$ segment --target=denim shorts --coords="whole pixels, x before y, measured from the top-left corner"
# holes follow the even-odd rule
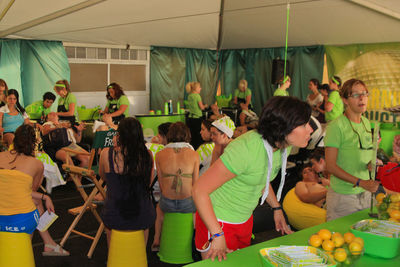
[[[38,210],[36,209],[33,211],[28,213],[12,215],[0,215],[0,232],[4,232],[25,233],[32,234],[35,230],[38,224],[40,216]]]
[[[161,194],[160,203],[159,201],[161,210],[165,213],[192,213],[196,212],[196,208],[194,203],[192,197],[187,198],[183,199],[171,199],[167,198],[162,195]]]

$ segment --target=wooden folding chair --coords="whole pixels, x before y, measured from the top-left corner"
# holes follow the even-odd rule
[[[90,153],[86,152],[78,151],[66,148],[62,148],[68,153],[84,155],[89,156],[89,164],[87,168],[78,167],[69,162],[61,166],[70,176],[75,184],[77,189],[84,201],[84,206],[79,207],[68,210],[69,213],[76,216],[60,243],[63,247],[72,232],[89,239],[93,240],[87,256],[91,258],[95,248],[101,235],[104,230],[104,225],[101,218],[96,209],[96,205],[92,202],[94,198],[99,191],[105,200],[105,191],[103,187],[103,179],[97,179],[96,175],[98,168],[92,165],[96,155],[96,151],[100,149],[113,146],[113,138],[117,132],[113,130],[108,131],[100,131],[96,132]],[[75,228],[82,217],[87,210],[90,210],[99,223],[99,226],[94,237],[78,231]],[[88,178],[94,183],[91,185],[82,185],[81,180],[84,176]],[[92,186],[95,185],[92,191],[88,196],[85,190],[86,187]]]

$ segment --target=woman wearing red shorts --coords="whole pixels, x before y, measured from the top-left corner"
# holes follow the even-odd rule
[[[258,129],[248,132],[231,142],[225,149],[221,157],[198,179],[193,188],[193,196],[198,212],[196,218],[196,247],[202,254],[203,259],[216,257],[220,260],[226,257],[226,253],[241,248],[249,246],[252,233],[253,218],[252,214],[261,196],[262,204],[265,200],[274,210],[274,217],[276,230],[287,234],[291,233],[284,218],[282,210],[270,183],[282,167],[281,185],[277,195],[279,200],[284,181],[287,157],[290,151],[290,146],[306,147],[312,130],[308,123],[312,111],[308,104],[294,97],[285,97],[277,96],[270,99],[263,108]]]

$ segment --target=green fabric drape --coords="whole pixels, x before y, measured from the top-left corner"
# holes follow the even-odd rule
[[[62,79],[70,80],[70,70],[67,56],[64,48],[62,42],[54,41],[20,40],[1,39],[0,42],[1,46],[0,67],[0,78],[3,78],[7,83],[8,87],[18,90],[20,94],[20,104],[26,106],[35,101],[42,99],[42,95],[48,91],[53,91],[53,86],[56,81]]]
[[[16,89],[20,96],[20,101],[21,105],[24,105],[22,88],[21,81],[21,63],[20,52],[21,40],[0,40],[1,49],[0,54],[0,78],[4,79],[7,84],[9,89]]]
[[[41,99],[43,94],[48,91],[53,91],[53,86],[57,80],[65,79],[70,81],[70,70],[67,56],[64,48],[61,42],[37,41],[24,41],[21,43],[22,73],[22,84],[24,100],[26,105]]]
[[[179,100],[182,105],[183,101],[185,80],[185,49],[176,49],[170,48],[158,47],[151,49],[150,66],[150,105],[152,109],[157,109],[163,111],[164,103],[170,99],[172,99],[175,103]]]
[[[150,105],[152,109],[156,109],[163,110],[164,103],[170,99],[174,102],[174,112],[176,109],[176,103],[178,100],[183,108],[183,102],[187,95],[185,88],[186,82],[193,82],[197,81],[201,83],[202,89],[201,94],[203,103],[210,104],[214,101],[217,85],[216,68],[217,70],[217,61],[216,51],[211,50],[179,48],[159,47],[151,47],[150,68]]]
[[[260,112],[265,102],[272,96],[276,86],[271,83],[272,63],[274,58],[284,58],[284,48],[260,48],[256,49],[224,50],[222,52],[221,72],[222,90],[226,96],[232,93],[237,87],[239,80],[246,79],[248,83],[248,87],[252,90],[252,102],[256,111]],[[287,74],[291,77],[292,83],[289,89],[289,95],[305,100],[309,92],[308,87],[308,83],[311,78],[316,78],[321,80],[323,75],[324,53],[324,46],[310,46],[308,47],[288,47],[288,53],[289,69]]]
[[[186,49],[186,61],[185,84],[188,82],[196,81],[200,82],[202,88],[201,93],[203,103],[211,104],[215,101],[215,97],[217,85],[217,55],[216,51],[211,50],[195,49]],[[185,100],[187,94],[185,89]]]
[[[245,56],[244,50],[222,50],[220,53],[220,58],[219,62],[220,66],[220,74],[221,88],[223,92],[227,97],[229,94],[233,94],[238,85],[238,80],[245,79],[246,75]]]
[[[150,76],[151,82],[151,108],[156,109],[162,109],[165,101],[171,99],[175,102],[180,101],[186,96],[184,88],[185,84],[190,81],[199,81],[202,86],[201,95],[204,103],[209,104],[214,102],[218,81],[221,81],[222,93],[228,96],[237,88],[239,80],[244,79],[248,80],[248,86],[252,91],[252,102],[255,108],[256,112],[260,112],[263,105],[273,94],[276,87],[271,84],[272,62],[275,58],[284,58],[284,48],[239,49],[235,50],[223,50],[219,52],[218,58],[219,72],[217,76],[217,52],[213,50],[208,50],[180,48],[152,47],[150,62],[151,68]],[[324,46],[310,46],[308,47],[290,47],[288,51],[289,69],[288,75],[292,77],[292,84],[289,90],[289,94],[305,100],[309,92],[308,83],[311,78],[322,80],[324,59]]]

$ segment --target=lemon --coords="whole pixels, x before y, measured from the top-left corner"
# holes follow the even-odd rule
[[[358,243],[363,247],[364,247],[364,240],[363,239],[359,237],[355,237],[353,241],[353,242],[357,242]]]
[[[334,245],[333,241],[329,240],[324,240],[322,243],[322,248],[326,251],[333,251],[335,247],[335,243]]]
[[[322,239],[323,240],[328,240],[330,239],[332,235],[330,231],[326,229],[321,229],[318,233],[318,234]]]
[[[394,194],[390,196],[390,199],[392,203],[395,202],[399,202],[400,200],[400,194]]]
[[[336,236],[332,237],[332,240],[335,245],[335,247],[339,248],[339,247],[343,246],[343,245],[345,242],[344,238],[341,236]]]
[[[337,232],[335,232],[334,234],[333,232],[331,239],[332,237],[332,241],[335,237],[343,237],[341,233]]]
[[[362,246],[359,242],[353,241],[353,242],[349,244],[349,249],[352,255],[360,255],[362,252]]]
[[[354,240],[355,236],[353,233],[349,232],[348,232],[343,235],[343,236],[346,243],[349,244]]]
[[[379,193],[378,195],[377,193],[376,199],[378,203],[382,203],[382,202],[386,195],[383,193]]]
[[[311,236],[309,240],[309,244],[314,247],[316,247],[316,248],[321,246],[322,242],[323,241],[319,235],[315,234]]]
[[[335,261],[336,260],[340,262],[344,262],[346,260],[347,256],[347,254],[345,250],[341,248],[337,248],[334,254]]]

